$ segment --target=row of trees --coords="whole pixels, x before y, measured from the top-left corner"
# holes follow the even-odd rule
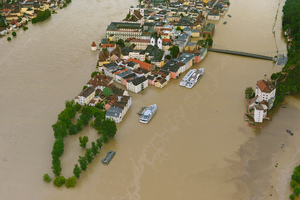
[[[286,0],[285,4],[283,7],[283,13],[284,13],[282,25],[285,32],[287,29],[291,30],[291,35],[293,39],[292,44],[288,50],[288,62],[284,67],[281,72],[272,74],[271,79],[277,81],[276,92],[276,96],[273,107],[275,107],[284,100],[285,94],[295,94],[300,92],[300,31],[300,0]],[[300,186],[299,188],[300,178],[300,164],[294,168],[294,172],[291,176],[291,180],[290,184],[293,189],[293,194],[290,195],[290,199],[294,199],[296,194],[298,197],[300,193]]]
[[[103,109],[103,104],[97,104],[97,107],[85,106],[80,106],[79,104],[75,104],[73,99],[72,101],[65,101],[65,108],[58,116],[58,121],[54,124],[52,126],[54,133],[55,140],[51,154],[52,154],[52,171],[56,177],[53,182],[53,184],[59,187],[66,183],[66,187],[74,187],[76,183],[76,178],[79,178],[82,172],[82,170],[86,170],[88,163],[91,163],[94,158],[99,152],[102,146],[103,142],[106,143],[109,141],[109,138],[113,138],[115,135],[117,130],[115,122],[110,120],[105,120],[105,112]],[[85,156],[79,157],[78,162],[80,164],[75,164],[73,171],[74,176],[67,179],[60,175],[62,170],[60,158],[64,151],[64,138],[70,135],[75,135],[84,128],[82,127],[88,125],[91,118],[95,117],[95,120],[91,124],[98,132],[98,134],[101,134],[101,138],[97,139],[96,141],[91,143],[91,148],[86,148],[85,152]],[[88,137],[84,136],[79,138],[80,144],[84,149],[88,141]],[[79,111],[81,113],[75,124],[72,123],[72,120]],[[46,173],[43,178],[45,182],[50,182],[51,180],[50,176]]]
[[[300,192],[300,186],[299,188],[300,178],[300,165],[298,165],[298,166],[294,168],[293,174],[291,176],[291,180],[290,185],[293,189],[293,194],[290,195],[290,199],[294,200],[296,194],[297,195],[299,196]]]
[[[79,131],[82,130],[82,124],[84,123],[79,120],[78,120],[76,125],[75,125],[70,121],[75,117],[77,110],[78,112],[81,108],[80,104],[75,104],[73,99],[72,101],[66,101],[65,104],[65,108],[58,116],[58,121],[54,124],[52,126],[54,133],[55,140],[51,154],[52,154],[52,170],[55,175],[55,176],[59,176],[61,172],[62,171],[60,158],[64,151],[64,143],[63,139],[68,136],[68,132],[70,135],[75,134]]]
[[[49,9],[45,9],[47,10],[38,13],[36,17],[32,19],[32,23],[36,23],[39,22],[44,21],[50,17],[51,17],[51,11]]]

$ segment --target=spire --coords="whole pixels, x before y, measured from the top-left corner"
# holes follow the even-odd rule
[[[150,40],[150,44],[153,46],[155,46],[155,37],[152,33]]]

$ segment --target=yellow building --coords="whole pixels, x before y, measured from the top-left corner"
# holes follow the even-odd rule
[[[196,49],[196,43],[190,42],[188,43],[187,44],[184,50],[187,51],[192,51]]]
[[[11,14],[7,16],[6,15],[6,19],[7,21],[18,20],[19,17],[17,15],[13,15]]]
[[[166,85],[167,85],[167,80],[164,78],[162,78],[162,79],[158,81],[155,83],[155,87],[162,88]]]
[[[95,86],[90,86],[92,87],[89,87],[85,89],[76,97],[75,98],[75,103],[77,103],[81,105],[87,105],[95,96]]]

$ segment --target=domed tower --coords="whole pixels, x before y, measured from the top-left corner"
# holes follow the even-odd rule
[[[145,17],[144,16],[144,9],[140,9],[140,12],[141,16]]]
[[[155,46],[155,38],[153,34],[152,33],[150,40],[150,44],[153,46]]]
[[[132,5],[130,8],[130,15],[133,15],[134,13],[134,7]]]
[[[162,38],[160,34],[159,35],[157,41],[157,45],[159,49],[162,49]]]

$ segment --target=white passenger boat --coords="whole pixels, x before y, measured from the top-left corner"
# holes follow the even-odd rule
[[[140,118],[140,122],[143,123],[148,123],[154,115],[156,113],[157,109],[157,105],[156,104],[152,104],[154,105],[151,105],[147,108],[146,109],[142,116]]]
[[[200,68],[197,72],[193,73],[190,78],[189,78],[185,87],[188,88],[192,88],[198,81],[203,75],[204,73],[204,68]]]
[[[198,70],[195,69],[193,69],[189,71],[184,77],[180,83],[180,86],[186,86],[188,79]]]

